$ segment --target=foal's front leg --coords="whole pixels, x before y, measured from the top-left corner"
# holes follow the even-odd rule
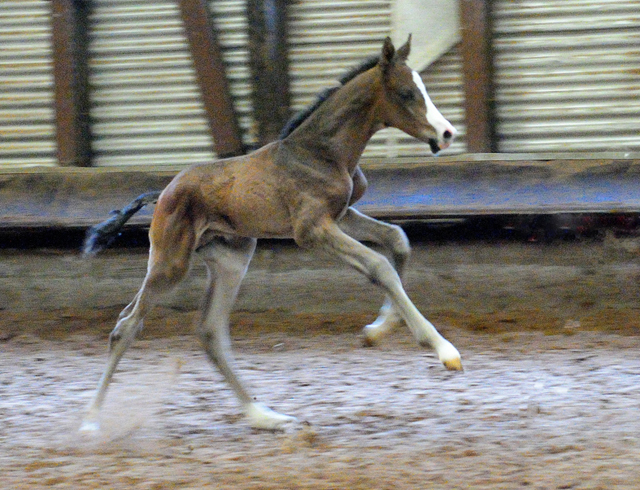
[[[256,246],[256,240],[251,238],[218,238],[198,250],[209,270],[209,284],[201,321],[197,329],[198,336],[209,358],[219,369],[240,401],[252,427],[271,430],[284,428],[288,424],[295,422],[295,418],[275,412],[262,404],[255,402],[235,372],[229,332],[229,317],[242,280],[246,272]]]
[[[341,229],[351,237],[359,241],[369,241],[381,245],[391,254],[394,266],[400,278],[402,279],[410,252],[410,245],[405,233],[400,227],[379,221],[363,214],[353,208],[349,208],[346,214],[338,223]],[[387,294],[378,316],[374,322],[364,327],[363,331],[365,346],[371,346],[377,344],[382,337],[404,323],[402,317]]]
[[[345,234],[333,220],[327,218],[305,234],[303,243],[321,248],[339,257],[365,275],[375,284],[379,285],[387,294],[412,332],[417,341],[422,345],[430,345],[436,352],[441,362],[450,370],[462,370],[462,366],[459,352],[452,344],[439,334],[433,325],[423,317],[410,300],[403,288],[398,274],[386,258]]]

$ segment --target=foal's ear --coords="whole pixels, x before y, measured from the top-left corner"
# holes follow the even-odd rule
[[[386,69],[390,63],[391,64],[394,58],[395,52],[395,48],[390,38],[391,37],[386,37],[383,45],[379,63],[382,68]]]
[[[413,35],[409,34],[408,39],[404,45],[397,50],[396,54],[396,58],[404,62],[406,62],[407,59],[410,53],[412,36]]]

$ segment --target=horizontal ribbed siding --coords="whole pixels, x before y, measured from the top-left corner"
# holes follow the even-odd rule
[[[212,142],[200,96],[194,70],[177,4],[171,1],[163,1],[144,3],[128,0],[96,0],[91,17],[90,69],[92,130],[93,136],[94,166],[142,164],[174,164],[203,162],[213,159]]]
[[[518,1],[497,0],[493,5],[499,150],[507,152],[568,151],[640,151],[640,5],[634,0]]]
[[[13,1],[3,0],[0,4],[0,167],[40,165],[52,166],[56,164],[55,127],[50,9],[50,2],[41,0],[27,0]]]
[[[177,4],[172,1],[140,2],[133,0],[96,0],[90,18],[89,77],[94,159],[93,164],[99,166],[142,164],[189,164],[210,161],[215,155],[202,101]],[[49,2],[40,0],[3,1],[0,5],[0,121],[0,165],[55,164],[55,127]],[[369,56],[378,54],[383,40],[390,30],[391,1],[337,1],[303,0],[289,5],[290,59],[294,111],[303,108],[322,90],[329,86],[346,71]],[[210,0],[209,4],[217,28],[235,107],[246,144],[252,146],[256,141],[256,127],[252,112],[245,0]],[[460,128],[462,120],[461,64],[458,52],[451,52],[423,74],[430,94],[444,115]],[[365,156],[426,155],[429,148],[403,134],[389,130],[376,135],[367,149]],[[461,142],[447,152],[462,152]]]
[[[301,0],[290,4],[288,8],[289,54],[292,103],[294,110],[298,110],[311,103],[319,92],[330,86],[348,70],[370,56],[379,53],[382,42],[390,30],[390,1],[356,1]]]

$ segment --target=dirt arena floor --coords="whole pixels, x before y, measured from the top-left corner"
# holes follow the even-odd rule
[[[635,258],[602,256],[601,244],[544,250],[519,245],[500,249],[457,246],[424,252],[418,249],[407,286],[416,299],[428,294],[416,276],[426,276],[435,294],[454,296],[448,304],[416,303],[462,353],[465,373],[449,373],[442,368],[433,354],[416,346],[406,331],[395,332],[377,348],[362,348],[358,329],[374,318],[380,298],[356,276],[305,261],[299,274],[289,267],[288,252],[258,251],[257,271],[250,275],[231,328],[239,371],[260,401],[301,420],[298,428],[281,434],[252,430],[241,417],[237,403],[219,374],[209,365],[189,331],[196,315],[190,308],[160,307],[148,320],[143,335],[121,362],[102,414],[102,431],[93,437],[78,433],[79,422],[106,361],[106,340],[122,303],[116,291],[100,301],[87,286],[85,294],[96,307],[83,306],[82,290],[63,307],[54,309],[47,302],[47,283],[39,282],[41,302],[22,309],[6,302],[0,320],[0,489],[185,489],[634,489],[640,488],[640,346],[637,294],[638,270]],[[48,270],[52,275],[79,274],[75,287],[81,288],[86,271],[65,253],[35,252],[29,256],[6,252],[0,262],[0,290],[10,282],[34,297],[36,271]],[[137,278],[144,265],[144,252],[113,255],[95,266],[103,276],[124,262]],[[255,295],[255,287],[265,281],[269,270],[269,290],[283,294],[282,307]],[[305,304],[306,284],[318,276],[312,287],[318,294]],[[365,305],[364,311],[339,312],[354,302]],[[369,301],[354,299],[351,291],[363,290]],[[421,274],[423,265],[433,272]]]

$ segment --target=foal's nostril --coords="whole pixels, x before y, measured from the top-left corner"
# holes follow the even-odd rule
[[[444,139],[447,140],[451,138],[452,138],[452,133],[448,130],[446,130],[443,134]]]

